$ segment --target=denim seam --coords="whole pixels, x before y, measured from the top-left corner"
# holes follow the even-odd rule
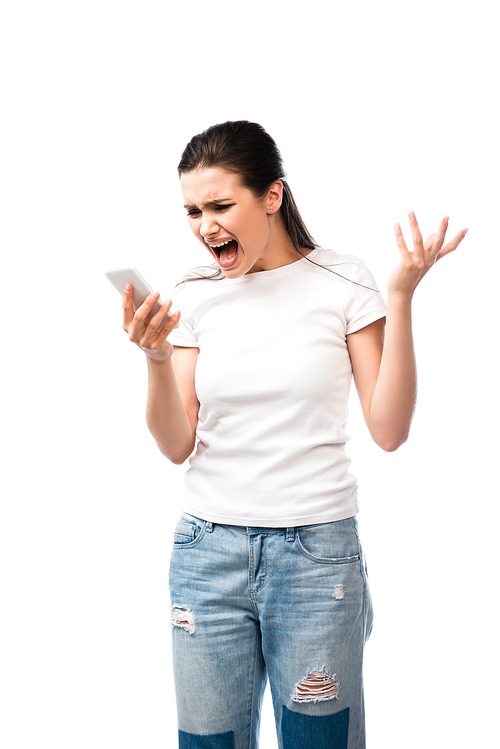
[[[250,706],[251,704],[249,727],[248,734],[249,738],[248,749],[255,749],[256,744],[253,743],[253,738],[251,728],[253,726],[254,714],[254,704],[256,677],[258,662],[259,651],[256,646],[254,649],[254,665],[252,683],[250,695]]]
[[[252,540],[252,536],[249,536],[249,575],[248,579],[250,596],[252,600],[254,595],[260,592],[265,582],[267,574],[267,562],[266,557],[263,551],[263,544],[262,544],[260,557],[261,571],[260,575],[261,581],[258,585],[255,577],[256,569],[254,562],[254,557]],[[255,581],[255,585],[253,585],[253,581]],[[255,605],[257,606],[256,600]]]
[[[174,541],[173,548],[174,550],[178,550],[191,549],[199,544],[203,538],[207,530],[207,521],[203,521],[203,524],[198,535],[192,542],[179,544]]]
[[[357,525],[355,521],[355,518],[351,518],[351,522],[352,528],[357,540],[358,550],[359,556],[361,561],[363,562],[362,566],[364,569],[364,554],[362,548],[360,539],[359,534],[357,529]]]
[[[369,629],[367,620],[368,612],[368,602],[367,598],[368,588],[368,578],[366,568],[366,561],[363,549],[362,550],[361,542],[354,518],[353,517],[352,522],[353,529],[356,535],[360,552],[360,562],[361,574],[363,581],[362,608],[362,614],[364,625],[364,643],[366,644],[369,634],[367,636],[368,628],[371,633],[371,625]]]
[[[299,552],[304,556],[314,562],[319,564],[342,565],[351,564],[360,561],[361,557],[360,553],[351,556],[335,558],[324,558],[315,556],[308,551],[302,544],[300,538],[300,532],[296,534],[295,544]]]

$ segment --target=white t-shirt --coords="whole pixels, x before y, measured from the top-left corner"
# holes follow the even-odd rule
[[[176,346],[199,347],[195,383],[200,406],[196,446],[186,475],[185,512],[216,523],[261,527],[287,527],[335,521],[358,514],[355,478],[348,473],[349,459],[345,452],[347,407],[352,371],[345,337],[384,316],[387,308],[370,272],[358,258],[317,247],[306,258],[273,270],[251,273],[235,279],[189,281],[180,285],[173,307],[181,310],[180,326],[168,338]],[[335,274],[309,261],[330,267]]]

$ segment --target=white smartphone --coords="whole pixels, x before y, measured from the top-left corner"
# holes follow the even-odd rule
[[[133,288],[133,303],[134,311],[136,311],[153,291],[152,287],[150,286],[136,268],[123,268],[105,272],[105,275],[115,287],[123,298],[126,283],[130,283]],[[161,298],[155,304],[147,318],[147,323],[157,313],[162,303]],[[158,328],[159,331],[171,317],[171,313],[168,312]],[[175,328],[179,326],[178,322]]]

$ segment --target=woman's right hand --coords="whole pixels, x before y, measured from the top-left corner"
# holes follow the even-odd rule
[[[159,310],[147,324],[146,320],[151,310],[160,297],[157,292],[150,295],[134,313],[133,304],[133,287],[127,282],[123,300],[123,329],[127,332],[129,339],[141,348],[150,359],[157,361],[166,361],[172,356],[173,347],[166,339],[180,319],[180,311],[173,313],[166,324],[159,331],[158,328],[172,304],[170,299],[162,304]]]

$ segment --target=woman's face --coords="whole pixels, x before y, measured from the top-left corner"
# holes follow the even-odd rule
[[[277,211],[281,202],[281,182],[276,183],[263,198],[258,198],[247,188],[242,185],[238,175],[217,167],[212,167],[181,174],[181,186],[191,228],[193,232],[214,257],[219,267],[227,277],[236,278],[244,274],[268,269],[273,266],[273,252],[271,216]]]

